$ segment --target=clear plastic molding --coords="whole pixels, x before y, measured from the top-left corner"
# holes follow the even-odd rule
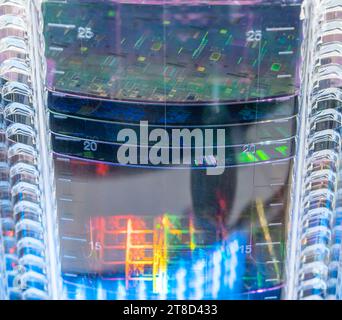
[[[334,299],[339,298],[339,291],[338,280],[340,272],[341,250],[341,222],[339,205],[340,199],[340,186],[341,124],[341,91],[338,87],[342,62],[339,48],[341,41],[340,35],[341,11],[341,1],[321,1],[319,5],[311,7],[311,15],[316,33],[312,33],[312,58],[313,64],[306,72],[312,75],[312,80],[309,84],[309,93],[302,92],[309,95],[308,106],[307,144],[305,164],[306,172],[303,179],[305,184],[305,193],[302,193],[302,204],[300,218],[301,245],[299,250],[298,261],[299,275],[297,279],[298,299]]]
[[[3,125],[1,135],[1,203],[1,214],[2,236],[0,255],[5,267],[5,271],[2,275],[0,289],[3,298],[12,299],[44,299],[48,297],[48,285],[46,273],[46,250],[44,240],[44,229],[42,219],[39,179],[40,179],[37,154],[37,142],[35,116],[35,107],[33,103],[33,91],[31,85],[32,67],[30,60],[28,37],[28,22],[30,18],[28,14],[27,1],[0,1],[0,35],[1,39],[0,50],[1,104],[1,120]]]

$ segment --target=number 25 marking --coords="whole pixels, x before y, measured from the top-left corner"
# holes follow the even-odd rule
[[[246,32],[246,41],[249,42],[257,41],[261,41],[262,37],[262,31],[260,30],[250,30]]]
[[[86,39],[88,40],[94,37],[94,33],[91,28],[87,27],[79,27],[78,29],[78,33],[77,38],[80,39]]]

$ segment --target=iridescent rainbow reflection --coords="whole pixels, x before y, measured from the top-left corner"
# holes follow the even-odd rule
[[[241,292],[245,258],[240,249],[246,242],[245,237],[240,234],[233,234],[223,242],[209,245],[200,240],[203,231],[195,230],[192,218],[182,218],[168,214],[150,219],[134,216],[96,217],[90,220],[90,241],[94,243],[92,251],[89,256],[95,270],[102,270],[101,274],[87,275],[80,274],[72,277],[64,273],[65,298],[72,299],[207,299],[228,299],[233,293]]]
[[[278,286],[246,290],[244,286],[244,279],[246,272],[246,254],[243,248],[248,244],[249,238],[245,231],[232,233],[219,243],[205,244],[205,231],[195,229],[191,216],[187,218],[169,214],[155,217],[145,217],[130,215],[123,216],[91,217],[90,222],[90,240],[92,249],[89,255],[89,262],[95,271],[91,274],[63,274],[64,298],[71,299],[86,299],[111,300],[136,299],[140,300],[175,299],[179,300],[192,299],[252,299],[270,291],[276,291],[276,296],[282,288]]]

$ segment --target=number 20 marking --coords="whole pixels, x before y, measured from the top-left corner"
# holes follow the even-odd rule
[[[94,152],[97,151],[97,143],[93,141],[86,140],[83,145],[84,151],[90,151]]]

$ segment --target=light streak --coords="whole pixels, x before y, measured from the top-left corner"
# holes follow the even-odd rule
[[[182,268],[181,268],[177,271],[176,275],[177,287],[176,292],[176,296],[177,300],[183,300],[185,299],[186,285],[185,281],[187,273],[186,269]]]
[[[237,240],[235,240],[231,243],[229,243],[230,259],[230,265],[229,263],[230,269],[229,267],[230,273],[228,279],[229,288],[232,289],[235,283],[237,276],[236,272],[236,268],[238,265],[237,253],[239,249],[239,245]]]
[[[275,261],[277,260],[275,254],[271,236],[269,231],[268,224],[265,214],[264,209],[263,203],[261,199],[256,199],[256,203],[257,211],[260,223],[260,225],[263,231],[265,239],[267,243],[268,250],[272,260]],[[276,274],[278,279],[280,278],[280,271],[277,263],[273,263]]]
[[[220,289],[221,283],[221,268],[222,256],[222,252],[218,250],[214,252],[212,262],[213,260],[213,271],[212,290],[212,298],[216,299],[218,295]]]
[[[86,298],[86,291],[83,285],[81,284],[76,287],[76,297],[75,295],[76,300],[85,300]]]
[[[124,286],[121,282],[119,282],[117,290],[117,300],[125,300],[126,298],[126,290]]]
[[[146,300],[146,286],[144,282],[142,280],[139,284],[138,289],[138,300]]]
[[[194,264],[193,269],[194,273],[193,284],[194,291],[192,299],[196,300],[200,300],[203,299],[204,293],[204,288],[203,288],[205,281],[204,283],[205,276],[204,278],[204,273],[205,261],[201,259]]]
[[[118,299],[135,299],[144,297],[158,299],[166,299],[172,297],[182,300],[190,297],[194,299],[212,298],[216,299],[233,291],[236,283],[239,264],[239,258],[237,254],[239,250],[239,244],[237,239],[227,241],[224,245],[196,246],[196,236],[202,230],[195,230],[192,218],[181,218],[174,215],[166,214],[156,217],[139,217],[131,215],[120,216],[92,217],[90,224],[90,238],[97,253],[96,269],[101,270],[101,264],[107,269],[111,266],[122,266],[124,270],[124,276],[109,275],[101,280],[114,281],[119,284],[113,295]],[[102,284],[98,284],[90,290],[96,290],[93,295],[99,299],[108,299],[110,291],[104,290]],[[108,259],[107,252],[116,251],[120,253],[117,258]]]
[[[97,292],[96,299],[99,300],[106,300],[107,296],[106,292],[103,288],[102,286],[102,282],[100,281],[98,281],[97,284]]]

